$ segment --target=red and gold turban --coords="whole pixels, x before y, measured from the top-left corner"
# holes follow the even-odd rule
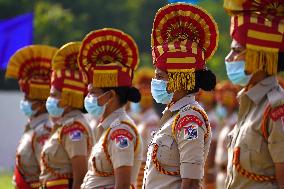
[[[152,97],[150,87],[151,89],[151,81],[154,76],[154,70],[150,68],[142,67],[144,68],[139,68],[135,73],[133,82],[136,88],[137,87],[141,93],[141,98],[140,103],[143,107],[144,106],[148,107],[153,105],[153,99]]]
[[[77,62],[77,58],[81,44],[80,42],[70,42],[61,47],[56,53],[53,59],[52,64],[52,70],[53,70],[52,74],[51,85],[61,92],[61,101],[62,105],[70,106],[76,108],[83,108],[83,103],[87,90],[87,86],[85,80],[83,79],[83,75],[79,70],[78,64]]]
[[[231,83],[232,82],[228,81],[224,80],[226,81],[222,81],[217,84],[215,89],[216,93],[216,100],[225,105],[229,107],[231,107],[235,108],[238,106],[237,95],[240,90],[240,87]]]
[[[245,47],[246,47],[246,71],[253,73],[259,70],[262,70],[271,75],[277,73],[278,56],[278,52],[284,52],[284,0],[224,0],[224,8],[228,11],[231,16],[231,31],[230,31],[232,38]]]
[[[182,89],[187,90],[192,90],[195,86],[195,70],[204,69],[207,60],[211,58],[214,54],[218,44],[218,30],[217,25],[214,20],[206,11],[199,7],[194,5],[182,3],[174,3],[162,7],[157,13],[154,20],[151,39],[153,63],[158,68],[168,72],[169,80],[169,89],[174,91]]]
[[[85,73],[87,73],[89,80],[94,86],[99,88],[106,87],[132,86],[133,72],[137,68],[139,60],[138,49],[136,44],[134,40],[130,36],[123,32],[116,29],[106,28],[94,31],[93,31],[87,35],[84,39],[79,53],[78,60],[80,68]]]
[[[50,91],[51,62],[54,55],[57,49],[53,47],[44,45],[31,45],[20,49],[10,58],[6,73],[6,78],[11,78],[18,79],[19,83],[21,89],[29,99],[38,100],[46,100],[49,95]]]

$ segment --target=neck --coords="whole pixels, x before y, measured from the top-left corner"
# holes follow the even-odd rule
[[[264,71],[259,71],[255,73],[254,73],[251,79],[246,87],[247,90],[253,87],[258,83],[264,79],[268,76]]]
[[[106,118],[113,112],[118,109],[122,107],[124,105],[119,104],[118,101],[112,100],[106,105],[105,110],[102,116],[102,120],[106,120],[104,119]]]
[[[187,91],[183,90],[179,90],[179,91],[174,92],[174,97],[173,95],[172,103],[174,103],[178,101],[184,97],[188,95]]]

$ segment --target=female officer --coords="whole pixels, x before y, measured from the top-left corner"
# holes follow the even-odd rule
[[[49,121],[45,106],[45,101],[49,95],[50,87],[51,61],[57,49],[53,47],[44,45],[30,45],[32,46],[27,46],[17,51],[11,58],[7,68],[6,77],[18,79],[21,91],[24,93],[25,97],[20,103],[20,108],[28,118],[28,123],[26,126],[25,131],[20,141],[16,154],[16,163],[13,180],[16,189],[24,189],[39,188],[40,162],[40,154],[44,143],[49,136],[51,129],[50,121]]]
[[[201,89],[209,91],[214,89],[216,82],[215,76],[211,71],[206,68],[205,63],[214,53],[217,46],[218,38],[218,32],[216,23],[210,15],[204,10],[199,7],[188,4],[180,3],[176,3],[167,5],[159,10],[154,19],[152,34],[152,48],[153,62],[156,69],[154,79],[152,79],[151,88],[152,94],[155,100],[159,103],[169,104],[160,121],[160,129],[154,136],[149,147],[144,178],[143,187],[147,189],[154,189],[167,188],[172,189],[199,188],[200,182],[203,178],[204,174],[204,166],[207,156],[211,139],[211,133],[207,115],[199,104],[195,100],[195,94]]]
[[[78,69],[77,60],[77,56],[79,51],[80,43],[76,42],[66,44],[57,51],[53,59],[52,66],[53,71],[52,74],[50,95],[47,100],[46,105],[48,112],[52,119],[53,125],[53,130],[51,136],[44,146],[41,155],[41,171],[40,180],[43,188],[54,189],[69,189],[79,189],[87,170],[87,160],[92,144],[91,134],[81,111],[83,107],[84,95],[86,92],[86,86],[82,81],[82,76]]]
[[[132,87],[133,72],[136,68],[138,63],[138,50],[135,42],[130,36],[121,31],[114,29],[101,29],[92,32],[85,37],[82,44],[78,58],[80,67],[87,73],[90,81],[88,88],[89,93],[85,100],[85,107],[89,113],[99,118],[100,121],[95,130],[95,144],[90,157],[88,170],[81,188],[86,189],[112,188],[121,189],[133,188],[138,174],[142,158],[141,140],[134,123],[125,111],[125,106],[128,101],[139,103],[141,97],[140,93],[136,88]]]
[[[228,155],[227,177],[225,183],[225,188],[243,189],[254,188],[262,188],[269,189],[284,188],[284,127],[284,102],[283,104],[284,93],[277,80],[277,73],[284,70],[284,37],[284,0],[267,0],[263,1],[253,0],[224,0],[224,7],[231,16],[231,36],[232,40],[230,52],[225,59],[226,70],[229,78],[234,84],[238,84],[244,87],[238,94],[239,109],[237,122],[235,127],[229,134],[227,139]]]
[[[217,84],[215,89],[216,93],[217,101],[220,105],[221,106],[225,108],[226,112],[226,117],[224,117],[224,121],[223,122],[222,127],[220,130],[218,138],[216,151],[215,162],[217,170],[216,181],[216,187],[217,189],[221,189],[225,188],[226,169],[228,160],[227,152],[226,139],[229,133],[233,128],[235,125],[237,121],[238,114],[237,113],[238,105],[237,98],[237,94],[241,88],[237,85],[233,85],[230,81],[222,81]]]

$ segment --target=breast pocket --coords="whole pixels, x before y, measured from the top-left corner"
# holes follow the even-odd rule
[[[95,165],[98,171],[106,172],[110,172],[112,171],[112,167],[108,159],[107,158],[105,153],[102,147],[95,146],[93,155],[93,164],[95,163]],[[95,159],[95,162],[94,161]]]
[[[242,142],[243,140],[241,147],[240,162],[243,167],[246,168],[254,170],[255,170],[259,169],[256,167],[261,167],[264,162],[262,157],[261,150],[262,140],[261,136],[256,133],[251,132],[247,132],[242,135]]]
[[[154,140],[153,139],[153,143],[156,143],[158,146],[157,156],[157,160],[162,164],[169,166],[178,166],[179,164],[179,153],[177,145],[172,136],[170,136],[165,134],[158,137]]]

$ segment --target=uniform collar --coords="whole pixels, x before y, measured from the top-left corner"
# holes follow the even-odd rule
[[[256,104],[258,104],[267,94],[270,90],[277,86],[278,86],[278,82],[276,76],[271,76],[264,79],[258,83],[253,87],[251,88],[247,91],[246,92],[244,88],[240,93],[239,92],[238,98],[244,95],[246,95]]]
[[[41,114],[36,117],[31,118],[29,124],[32,129],[34,129],[39,125],[44,123],[47,122],[49,118],[48,113],[45,113]]]
[[[176,102],[171,106],[168,108],[166,108],[166,110],[170,110],[172,112],[178,111],[179,110],[185,106],[191,104],[195,103],[196,102],[195,99],[195,94],[196,93],[192,94],[186,96],[182,98]]]
[[[55,122],[55,123],[60,125],[65,123],[72,119],[76,119],[77,116],[81,115],[81,111],[77,109],[73,110],[67,113],[61,118]]]
[[[116,118],[117,120],[122,115],[126,114],[125,107],[122,107],[114,111],[100,123],[100,127],[101,125],[104,129],[108,129]]]

